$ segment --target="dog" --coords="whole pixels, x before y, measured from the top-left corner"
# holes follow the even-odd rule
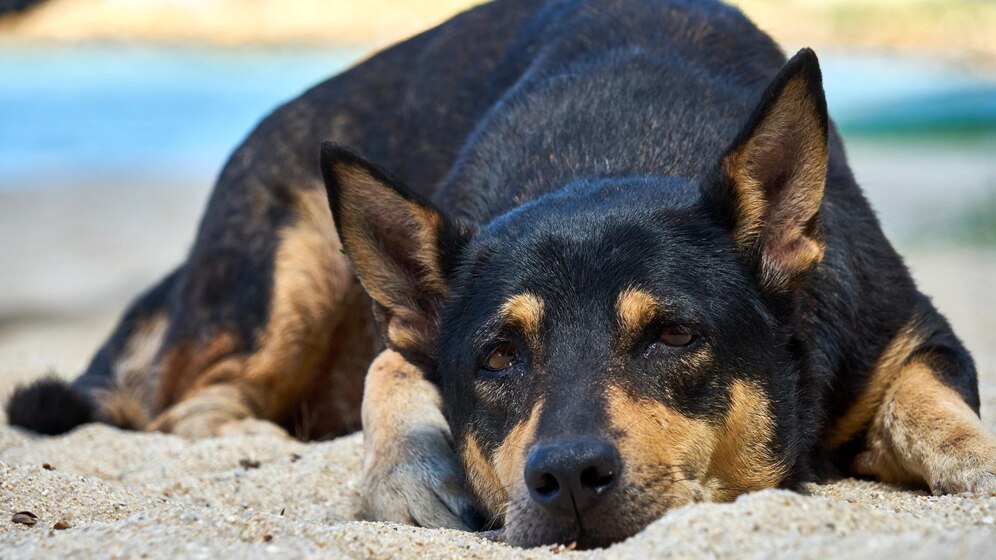
[[[935,493],[996,492],[996,438],[980,424],[977,379],[972,359],[941,315],[915,285],[849,171],[841,139],[829,120],[817,56],[806,48],[787,61],[775,43],[735,8],[710,0],[503,0],[473,8],[314,87],[265,118],[224,166],[187,261],[134,303],[81,377],[70,384],[48,378],[17,390],[6,407],[11,424],[54,435],[91,421],[193,437],[282,428],[305,440],[364,430],[364,508],[369,519],[472,530],[500,526],[507,541],[520,547],[562,542],[597,548],[629,537],[674,507],[845,474],[928,488]]]

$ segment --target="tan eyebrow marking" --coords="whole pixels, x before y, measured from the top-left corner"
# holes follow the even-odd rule
[[[624,336],[633,336],[643,330],[656,316],[659,305],[656,299],[645,291],[633,288],[628,288],[619,294],[616,305],[620,329]]]
[[[506,321],[514,324],[523,330],[528,339],[534,341],[539,339],[544,309],[544,301],[539,297],[530,293],[522,293],[510,297],[503,305],[501,311]]]

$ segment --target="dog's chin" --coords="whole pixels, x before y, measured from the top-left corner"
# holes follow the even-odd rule
[[[616,499],[598,506],[584,516],[580,523],[577,518],[554,517],[528,499],[515,500],[510,506],[505,520],[504,539],[508,544],[525,548],[541,546],[562,545],[578,549],[604,548],[625,540],[641,531],[648,525],[662,516],[667,510],[680,504],[673,500],[643,499],[621,495]],[[685,503],[694,500],[680,500]]]
[[[535,524],[513,524],[505,528],[503,538],[508,544],[524,548],[563,545],[573,549],[582,550],[604,548],[622,541],[639,532],[644,527],[635,527],[630,530],[622,531],[606,531],[602,529],[597,531],[579,528],[576,523],[566,523],[548,519],[536,520]]]

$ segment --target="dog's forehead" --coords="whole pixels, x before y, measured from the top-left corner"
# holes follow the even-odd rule
[[[503,282],[524,289],[530,282],[546,284],[552,274],[585,275],[597,268],[600,285],[612,281],[605,273],[636,275],[654,258],[659,259],[672,253],[666,246],[680,242],[680,237],[668,233],[669,227],[688,222],[687,217],[694,214],[700,191],[691,180],[675,177],[631,177],[623,178],[577,180],[501,215],[482,227],[464,254],[465,264],[474,274],[487,276],[493,282]]]
[[[621,292],[634,285],[656,285],[662,291],[710,295],[715,271],[730,270],[735,261],[734,248],[727,235],[702,209],[697,186],[687,179],[669,178],[632,178],[577,182],[522,206],[494,220],[482,229],[465,251],[462,287],[470,297],[496,309],[509,297],[525,292],[541,294],[553,303],[564,299],[591,298],[613,305]]]
[[[554,190],[520,205],[496,217],[483,228],[483,238],[504,240],[538,232],[579,234],[584,230],[573,229],[577,226],[591,226],[627,217],[646,217],[651,211],[679,211],[690,208],[699,200],[700,191],[696,182],[688,178],[672,176],[636,176],[593,179],[587,178],[574,180]]]

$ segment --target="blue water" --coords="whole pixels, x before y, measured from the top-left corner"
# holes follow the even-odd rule
[[[820,58],[828,104],[831,115],[845,134],[896,132],[915,136],[951,132],[970,132],[977,136],[996,137],[996,78],[993,74],[983,75],[931,61],[920,60],[911,57],[831,54]]]
[[[293,50],[285,51],[211,50],[110,46],[33,49],[0,48],[0,189],[35,187],[114,177],[209,181],[230,152],[266,113],[311,85],[349,66],[365,54],[359,50]],[[912,59],[824,54],[822,61],[830,111],[846,134],[882,131],[916,135],[952,127],[996,135],[996,81]]]
[[[219,170],[227,155],[265,114],[310,86],[344,69],[364,54],[360,51],[216,51],[110,46],[36,50],[0,49],[0,189],[46,185],[87,174],[136,176],[164,174],[200,179]]]

